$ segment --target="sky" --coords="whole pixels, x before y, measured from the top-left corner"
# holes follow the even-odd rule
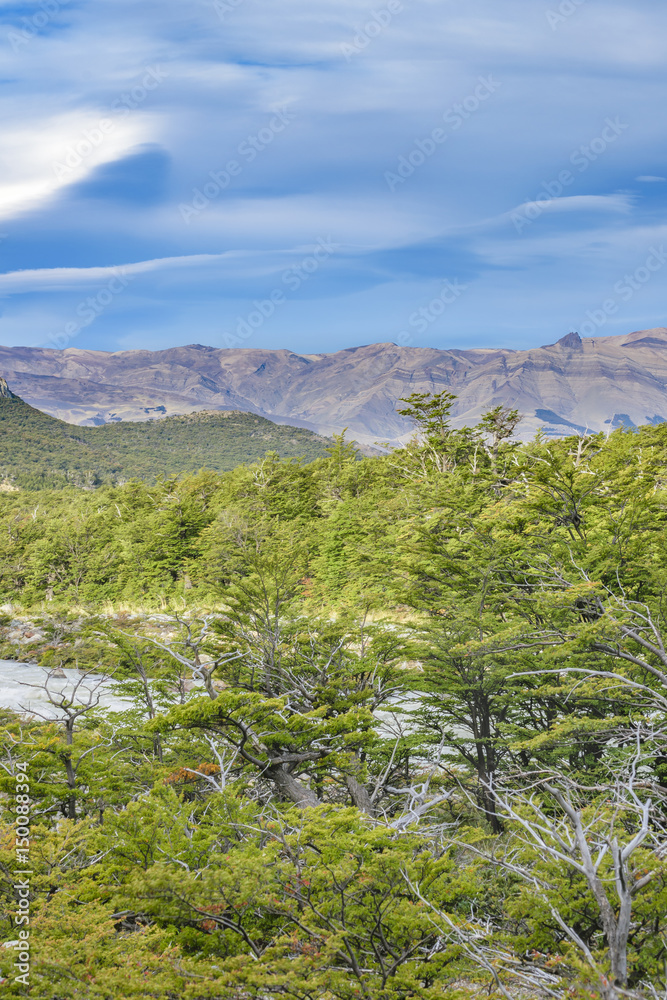
[[[324,353],[380,341],[445,349],[479,347],[524,348],[552,343],[572,330],[603,337],[667,324],[667,165],[664,39],[667,35],[667,8],[653,0],[76,0],[0,1],[0,105],[0,343],[60,349],[155,350],[192,343]]]

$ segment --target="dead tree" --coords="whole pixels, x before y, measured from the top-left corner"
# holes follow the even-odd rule
[[[605,1000],[657,996],[655,984],[634,990],[629,988],[628,943],[634,927],[633,916],[636,901],[644,889],[660,874],[667,851],[667,824],[665,820],[667,789],[646,781],[642,768],[647,753],[638,728],[636,748],[621,772],[609,775],[609,783],[587,787],[563,774],[528,773],[514,776],[512,787],[495,788],[495,797],[508,825],[509,839],[496,842],[490,852],[462,843],[460,848],[482,855],[493,865],[522,880],[549,911],[556,925],[589,967],[600,995]],[[604,948],[593,950],[563,913],[565,907],[559,905],[559,889],[543,862],[553,863],[555,871],[572,871],[583,878],[595,909],[604,940]],[[543,995],[566,997],[567,992],[547,992]]]
[[[41,712],[32,706],[21,706],[24,711],[47,722],[56,722],[63,727],[65,739],[65,747],[56,752],[64,767],[67,795],[61,807],[64,817],[75,820],[77,813],[77,802],[79,787],[78,777],[80,769],[85,760],[98,749],[110,747],[114,741],[111,737],[76,754],[74,750],[74,735],[78,720],[99,707],[101,695],[101,690],[108,678],[95,674],[91,671],[85,672],[75,679],[71,690],[54,691],[52,684],[53,679],[60,676],[54,671],[49,671],[42,685],[25,684],[25,686],[44,691],[48,702],[55,710],[55,715]]]

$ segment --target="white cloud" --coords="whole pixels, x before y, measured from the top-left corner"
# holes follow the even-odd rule
[[[161,222],[172,236],[177,229],[210,240],[223,234],[226,242],[232,241],[236,247],[282,247],[288,241],[305,245],[330,236],[339,243],[367,250],[401,246],[437,237],[441,234],[448,212],[442,205],[424,204],[422,200],[386,198],[383,192],[362,198],[352,192],[346,197],[337,193],[302,194],[270,198],[229,197],[212,201],[187,227],[173,206],[161,210]]]
[[[608,212],[628,215],[632,212],[634,201],[632,195],[614,194],[612,195],[590,195],[555,197],[548,200],[525,202],[499,215],[476,221],[470,224],[461,226],[451,231],[463,234],[467,232],[472,234],[476,232],[491,231],[502,225],[515,222],[517,216],[526,221],[526,227],[546,213],[563,213]]]
[[[497,239],[480,239],[476,245],[476,251],[490,264],[505,267],[529,267],[538,260],[561,264],[565,274],[574,262],[580,272],[582,260],[586,262],[586,268],[582,273],[585,278],[592,280],[596,274],[606,274],[615,280],[616,272],[631,265],[637,266],[654,246],[664,251],[664,243],[667,239],[667,224],[624,226],[617,229],[585,227],[579,230],[545,234],[537,224],[523,235],[510,237],[505,240]]]
[[[120,273],[129,277],[156,271],[206,265],[239,256],[239,251],[218,254],[202,254],[160,258],[120,265],[82,268],[70,268],[64,267],[14,271],[0,275],[0,293],[11,294],[40,291],[56,291],[74,287],[78,287],[112,278]]]
[[[154,141],[159,133],[159,122],[155,116],[144,114],[129,114],[124,118],[100,111],[80,110],[51,117],[33,116],[26,125],[11,121],[0,135],[0,218],[8,219],[41,205],[58,195],[63,188],[83,180],[102,164],[116,160],[141,143]],[[102,120],[109,122],[104,133],[99,127]]]
[[[631,195],[615,194],[613,195],[587,195],[558,197],[547,201],[537,202],[528,202],[518,206],[509,214],[510,218],[514,212],[525,212],[536,207],[542,211],[557,212],[588,212],[592,211],[613,212],[627,214],[631,212],[633,205],[633,199]]]
[[[251,268],[257,273],[268,273],[289,265],[289,258],[311,254],[317,243],[308,243],[281,250],[267,251],[234,250],[216,254],[194,254],[152,259],[136,262],[108,266],[43,268],[21,270],[0,274],[0,294],[8,295],[35,292],[52,292],[98,284],[119,275],[131,277],[163,271],[205,268],[222,264],[239,266],[245,273]],[[271,257],[271,262],[258,267],[256,261]],[[348,252],[354,248],[341,248]]]

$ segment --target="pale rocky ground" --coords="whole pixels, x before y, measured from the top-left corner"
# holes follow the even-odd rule
[[[155,352],[139,351],[109,353],[69,348],[62,351],[27,348],[0,348],[0,371],[13,391],[34,406],[71,423],[86,424],[122,420],[145,420],[200,410],[235,409],[258,413],[277,422],[307,426],[327,436],[348,426],[348,435],[364,443],[406,440],[410,435],[410,423],[396,414],[396,400],[415,391],[432,393],[446,389],[459,397],[453,412],[456,425],[474,424],[485,410],[502,403],[519,409],[524,416],[519,433],[525,440],[542,425],[548,434],[572,433],[576,428],[604,431],[620,424],[642,424],[667,419],[667,328],[662,327],[615,337],[585,338],[570,333],[553,345],[521,351],[502,349],[443,350],[375,344],[329,354],[296,354],[287,350],[219,349],[195,345]]]

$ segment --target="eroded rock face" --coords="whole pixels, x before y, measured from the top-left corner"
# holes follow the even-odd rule
[[[15,394],[11,392],[7,383],[7,382],[4,378],[0,377],[0,398],[4,398],[11,399],[16,398]]]
[[[98,352],[70,348],[62,351],[24,348],[0,348],[0,368],[14,392],[39,409],[72,423],[99,423],[114,420],[146,420],[201,410],[234,409],[255,412],[274,421],[306,426],[326,435],[348,426],[350,436],[364,442],[405,440],[411,431],[408,422],[396,413],[397,399],[413,392],[437,392],[445,388],[459,397],[453,412],[456,425],[474,424],[485,410],[504,403],[524,413],[520,436],[529,438],[540,425],[555,434],[571,433],[574,428],[598,430],[667,420],[667,328],[657,328],[619,337],[583,338],[571,332],[552,345],[521,351],[500,349],[442,350],[375,344],[329,354],[296,354],[286,350],[222,349],[193,345],[161,351]]]

